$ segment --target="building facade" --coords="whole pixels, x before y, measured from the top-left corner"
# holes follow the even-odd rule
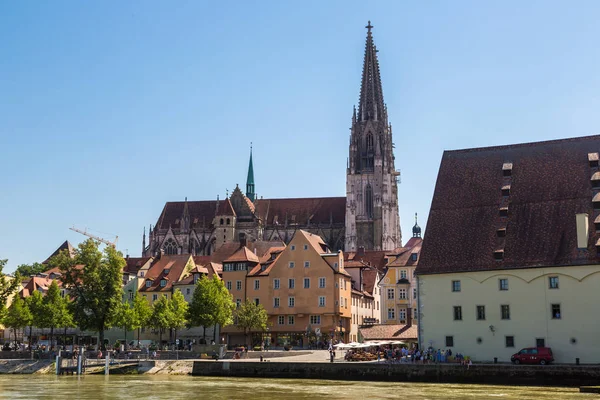
[[[600,135],[554,141],[444,152],[427,226],[427,233],[417,269],[420,323],[420,346],[452,349],[479,361],[499,360],[505,362],[523,347],[547,346],[552,348],[556,362],[574,363],[577,357],[583,363],[600,363],[600,325],[596,317],[597,289],[600,282],[600,172],[598,166]]]

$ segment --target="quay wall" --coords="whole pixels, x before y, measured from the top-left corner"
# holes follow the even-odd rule
[[[323,379],[337,380],[442,383],[517,385],[544,386],[587,386],[600,384],[600,366],[551,365],[541,366],[533,366],[502,364],[476,364],[469,367],[450,364],[432,364],[428,365],[412,364],[356,363],[273,362],[194,361],[192,376],[247,377],[274,378]]]

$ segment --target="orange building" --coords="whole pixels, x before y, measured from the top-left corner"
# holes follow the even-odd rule
[[[345,270],[342,252],[331,252],[320,236],[298,229],[287,247],[272,247],[260,257],[244,247],[223,262],[223,280],[237,303],[246,299],[263,305],[269,315],[268,330],[264,332],[253,332],[252,345],[266,344],[271,347],[293,346],[302,348],[319,342],[326,343],[331,339],[346,341],[351,319],[351,277]],[[230,345],[247,343],[244,335],[234,326],[222,328],[223,337]]]

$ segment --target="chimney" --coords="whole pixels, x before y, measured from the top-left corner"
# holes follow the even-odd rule
[[[365,252],[365,248],[364,246],[360,246],[359,245],[358,250],[356,254],[358,256],[364,256]]]
[[[246,246],[247,242],[245,233],[241,233],[239,234],[240,244],[240,248]]]
[[[165,250],[161,248],[159,252],[158,253],[158,259],[160,260],[165,253]]]
[[[589,222],[587,213],[576,214],[576,221],[577,243],[577,247],[580,249],[587,249],[588,245],[589,231]]]

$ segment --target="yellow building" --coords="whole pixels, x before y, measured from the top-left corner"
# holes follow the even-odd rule
[[[389,257],[389,262],[385,273],[379,283],[381,294],[382,309],[381,314],[381,323],[389,325],[405,325],[416,324],[418,319],[417,310],[417,291],[415,270],[418,263],[422,242],[420,229],[416,223],[413,229],[413,236],[399,252]]]
[[[421,347],[449,349],[478,361],[510,361],[510,356],[525,347],[552,347],[555,362],[574,363],[577,358],[583,363],[600,363],[600,323],[597,318],[598,288],[600,284],[600,173],[598,166],[600,135],[545,142],[445,152],[441,164],[418,268],[419,338]]]
[[[247,299],[263,305],[269,316],[269,330],[265,332],[254,332],[252,344],[266,343],[272,347],[279,347],[290,345],[296,347],[308,347],[309,342],[325,342],[331,338],[346,340],[351,318],[351,277],[344,269],[344,260],[341,252],[330,252],[321,237],[299,229],[286,247],[273,248],[260,258],[245,247],[223,262],[223,278],[235,301]],[[229,344],[242,344],[246,342],[241,332],[234,326],[222,328]]]

